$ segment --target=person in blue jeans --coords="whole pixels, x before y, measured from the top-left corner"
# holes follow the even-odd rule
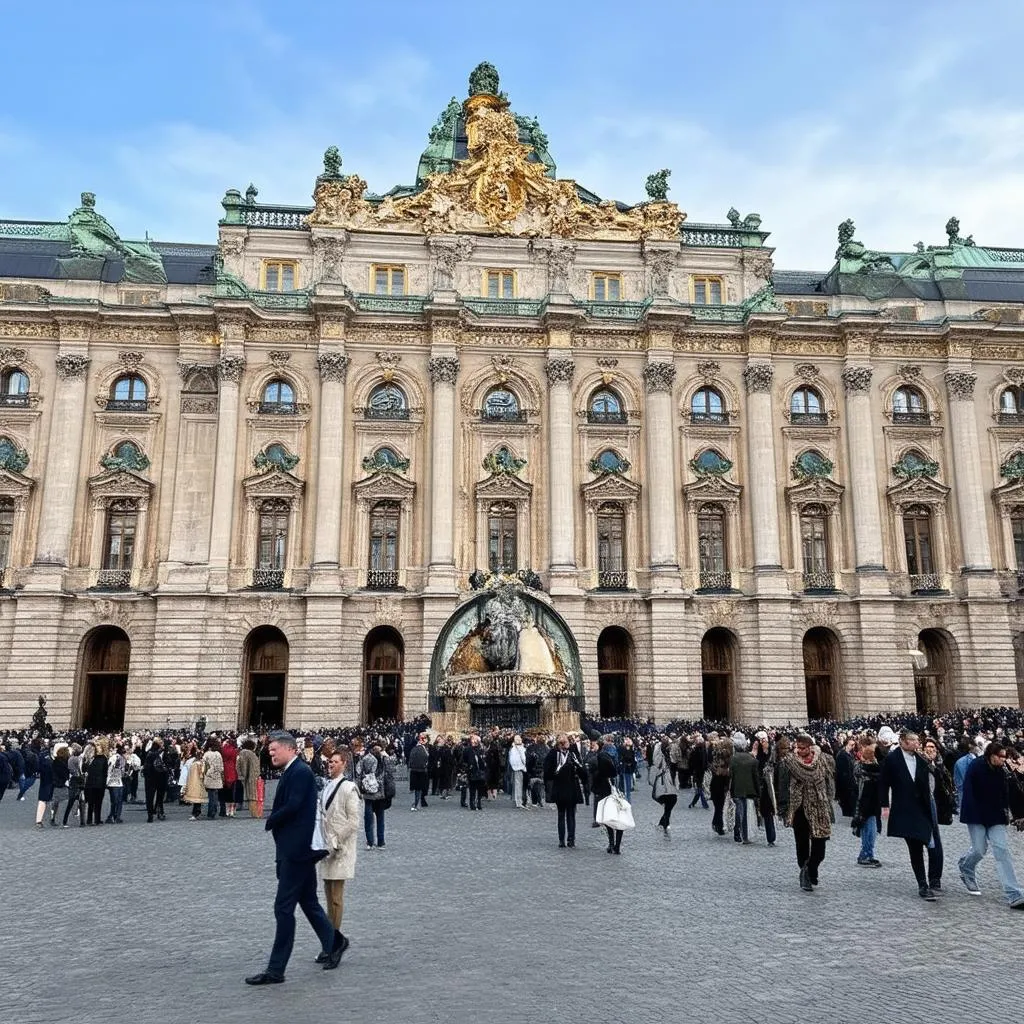
[[[619,773],[618,780],[620,789],[623,793],[627,801],[631,801],[634,778],[637,770],[637,752],[630,737],[626,737],[617,749]]]
[[[1006,748],[998,742],[990,742],[985,749],[984,755],[971,762],[965,774],[960,819],[967,827],[972,847],[959,861],[960,877],[968,892],[974,896],[981,893],[976,874],[977,867],[991,846],[996,868],[996,872],[1010,907],[1014,909],[1024,909],[1024,893],[1017,880],[1008,844],[1007,823],[1009,816],[1009,780],[1005,768]]]
[[[878,788],[881,767],[876,758],[876,745],[874,739],[870,738],[861,743],[856,752],[857,762],[854,769],[854,780],[857,796],[852,824],[855,834],[859,834],[861,841],[857,862],[860,866],[881,867],[881,862],[875,858],[875,846],[880,826],[881,810]]]

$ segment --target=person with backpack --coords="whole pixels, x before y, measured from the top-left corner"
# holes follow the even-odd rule
[[[159,737],[154,737],[152,741],[143,766],[143,775],[148,823],[152,823],[155,815],[159,821],[165,820],[164,807],[164,800],[167,790],[169,770],[164,758],[163,743]]]
[[[378,743],[374,743],[371,749],[358,762],[355,767],[355,781],[364,802],[363,819],[367,849],[385,849],[386,777],[388,766]]]

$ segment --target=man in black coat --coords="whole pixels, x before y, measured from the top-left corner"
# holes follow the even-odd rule
[[[918,753],[919,736],[908,728],[900,732],[899,745],[889,753],[883,763],[878,786],[881,807],[889,808],[887,835],[905,839],[921,898],[933,902],[941,888],[943,852],[933,812],[927,761]],[[926,874],[924,850],[928,850]]]
[[[265,825],[266,830],[272,832],[275,842],[278,885],[274,906],[276,925],[275,939],[266,970],[245,979],[248,985],[276,984],[284,981],[286,967],[293,948],[295,931],[295,907],[299,905],[321,942],[322,952],[317,959],[327,971],[337,967],[349,942],[340,932],[335,930],[319,902],[317,890],[316,862],[322,856],[311,848],[316,820],[318,793],[313,772],[298,755],[297,742],[291,734],[283,731],[270,733],[269,752],[274,767],[281,770],[272,809]]]

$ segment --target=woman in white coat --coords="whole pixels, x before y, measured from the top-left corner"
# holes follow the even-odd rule
[[[324,883],[326,912],[335,930],[340,932],[343,913],[345,881],[354,878],[357,844],[356,838],[363,819],[362,801],[355,783],[345,778],[345,771],[349,756],[347,749],[341,748],[333,752],[328,762],[329,779],[319,796],[320,823],[326,856],[319,862],[319,871]],[[343,936],[343,948],[348,947],[348,939]]]

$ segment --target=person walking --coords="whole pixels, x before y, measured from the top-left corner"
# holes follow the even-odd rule
[[[592,798],[596,805],[605,798],[611,796],[613,786],[618,776],[618,766],[616,762],[614,740],[610,735],[602,737],[601,744],[595,763],[592,786]],[[619,855],[624,831],[605,825],[608,841],[606,853]]]
[[[919,736],[911,730],[903,728],[899,735],[899,746],[890,751],[882,765],[878,788],[883,817],[888,817],[887,834],[891,837],[903,838],[907,846],[920,897],[927,901],[934,901],[941,886],[943,861],[941,839],[937,840],[927,762],[918,754]],[[928,851],[926,872],[924,850]]]
[[[245,979],[246,984],[256,986],[282,983],[294,944],[296,907],[300,907],[321,943],[324,970],[337,968],[347,944],[341,933],[333,928],[317,897],[316,863],[319,858],[312,848],[312,838],[317,815],[317,788],[312,770],[299,756],[296,740],[292,734],[278,730],[269,736],[269,754],[272,765],[281,771],[271,812],[266,821],[265,830],[271,832],[275,843],[276,872],[278,883],[274,906],[276,924],[274,941],[266,969]]]
[[[561,731],[556,738],[556,744],[547,754],[544,765],[544,779],[551,801],[556,805],[559,848],[575,848],[576,828],[576,807],[583,802],[582,784],[586,774],[586,770],[576,750],[571,749],[568,734]]]
[[[1009,781],[1005,770],[1006,750],[1001,743],[993,741],[986,746],[983,756],[971,761],[964,774],[960,820],[967,828],[972,848],[959,859],[958,866],[961,879],[968,893],[979,896],[981,892],[977,879],[977,866],[991,847],[996,866],[996,872],[1009,905],[1012,909],[1024,909],[1024,894],[1017,880],[1008,844],[1007,825],[1009,814]]]
[[[82,754],[84,749],[77,743],[71,745],[68,761],[68,800],[62,820],[62,828],[69,828],[68,819],[73,807],[76,809],[80,827],[84,827],[86,823],[86,813],[84,793],[85,778]]]
[[[247,736],[241,740],[236,760],[236,770],[238,785],[241,789],[241,799],[246,803],[251,817],[255,818],[261,816],[257,811],[257,788],[260,776],[259,759],[255,752],[255,742],[253,738]]]
[[[689,767],[694,789],[694,795],[689,805],[692,810],[700,800],[703,809],[707,810],[709,805],[704,785],[704,779],[710,763],[707,745],[703,736],[698,734],[693,737],[689,753]]]
[[[830,766],[824,755],[808,734],[801,734],[796,737],[794,753],[787,755],[785,760],[788,782],[786,790],[787,822],[793,830],[797,859],[800,872],[800,888],[806,892],[812,892],[819,881],[819,868],[825,857],[826,844],[831,835],[832,816]]]
[[[729,763],[729,791],[735,808],[734,829],[734,841],[746,845],[751,845],[748,826],[750,801],[756,802],[760,799],[761,783],[761,770],[756,758],[748,750],[748,740],[744,733],[737,731],[732,734],[733,753]]]
[[[710,795],[713,807],[712,829],[720,836],[725,834],[724,819],[725,800],[729,787],[729,765],[733,752],[733,745],[729,737],[719,738],[717,733],[709,734],[710,743],[710,760],[711,768]]]
[[[854,834],[862,840],[857,865],[875,868],[881,867],[881,862],[875,858],[875,849],[878,832],[881,826],[881,806],[878,787],[882,766],[877,762],[875,740],[872,736],[860,743],[854,773],[856,796],[852,827]]]
[[[678,790],[671,776],[669,756],[670,741],[667,735],[662,735],[659,741],[652,745],[651,756],[652,798],[662,806],[662,813],[657,825],[662,831],[665,838],[670,838],[672,811],[678,800]]]
[[[486,756],[481,744],[480,736],[474,732],[469,738],[469,744],[463,748],[462,757],[462,767],[466,776],[470,810],[482,810],[482,802],[487,789],[487,771]]]
[[[36,829],[44,829],[44,824],[43,820],[48,806],[52,800],[55,791],[54,768],[53,760],[48,750],[42,746],[38,756],[37,767],[39,782],[38,798],[35,825]]]
[[[512,796],[515,807],[525,809],[528,805],[528,801],[524,799],[526,771],[526,750],[521,735],[515,734],[508,752],[508,765],[511,775]]]
[[[414,798],[410,811],[416,811],[421,805],[425,810],[428,806],[426,799],[429,787],[429,765],[430,761],[429,736],[425,731],[419,734],[417,744],[410,750],[407,761],[409,772],[409,786]]]
[[[631,802],[634,779],[637,771],[637,752],[631,737],[626,736],[618,748],[618,766],[619,770],[618,783],[619,787],[627,801]]]
[[[333,749],[327,761],[328,780],[319,795],[321,831],[326,856],[317,865],[324,886],[326,913],[335,932],[342,936],[343,952],[351,943],[340,931],[343,915],[345,882],[354,878],[357,855],[357,837],[362,813],[362,807],[358,789],[355,783],[345,778],[346,767],[349,759],[349,751],[345,747]],[[327,963],[327,956],[321,952],[317,962]]]
[[[387,805],[386,786],[387,762],[378,744],[374,744],[372,750],[363,755],[355,767],[355,782],[363,801],[363,822],[367,849],[385,849],[385,813]]]
[[[52,763],[52,795],[48,806],[50,823],[52,827],[60,827],[56,817],[60,811],[61,804],[67,800],[68,794],[70,749],[66,742],[59,742],[54,749]]]
[[[775,787],[776,761],[777,753],[765,731],[756,732],[751,752],[755,756],[760,772],[761,788],[758,804],[768,847],[774,847],[777,839],[776,820],[778,810]]]

